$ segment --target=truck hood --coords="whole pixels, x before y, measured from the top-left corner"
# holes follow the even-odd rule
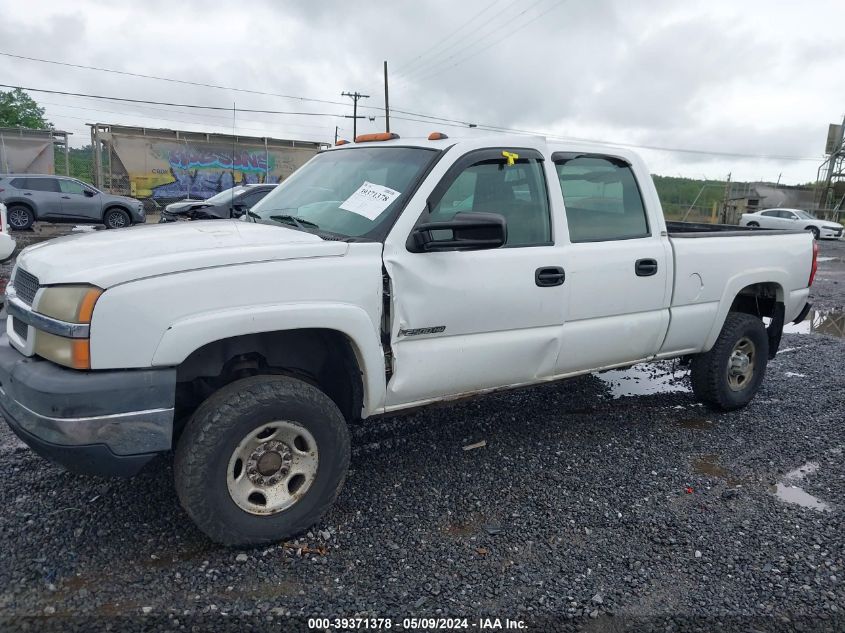
[[[65,283],[89,283],[105,288],[132,280],[202,268],[308,257],[343,256],[348,248],[348,243],[324,240],[316,235],[286,227],[229,220],[204,221],[151,225],[68,236],[33,245],[23,250],[17,260],[19,266],[36,276],[42,285]]]

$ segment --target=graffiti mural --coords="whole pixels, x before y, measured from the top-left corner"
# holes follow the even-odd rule
[[[241,144],[234,146],[221,143],[188,142],[112,132],[111,147],[126,175],[128,194],[136,198],[171,199],[189,198],[203,199],[236,185],[249,183],[280,182],[308,160],[316,153],[316,147],[285,147]]]

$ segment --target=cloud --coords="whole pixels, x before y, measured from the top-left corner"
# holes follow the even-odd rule
[[[734,153],[820,157],[828,122],[840,119],[845,87],[841,81],[845,53],[819,29],[819,19],[840,23],[845,7],[832,0],[807,8],[794,3],[716,0],[631,2],[620,0],[545,0],[454,3],[442,0],[420,3],[326,1],[284,4],[269,0],[222,6],[196,0],[103,3],[80,0],[71,13],[61,1],[7,5],[0,28],[0,49],[21,54],[222,85],[336,101],[345,105],[323,104],[157,81],[0,58],[0,68],[7,83],[163,101],[341,114],[331,118],[240,113],[234,121],[240,134],[331,140],[337,124],[351,137],[351,102],[339,93],[355,89],[372,96],[361,102],[363,114],[380,116],[382,60],[390,60],[392,105],[397,109],[480,123],[637,144],[695,148]],[[56,124],[75,131],[74,145],[87,141],[85,122],[97,121],[223,132],[233,127],[227,113],[140,106],[36,94]],[[752,178],[762,172],[783,171],[785,182],[814,179],[817,165],[809,161],[774,161],[645,151],[657,168],[694,174],[711,170]],[[392,127],[404,135],[418,135],[440,128],[454,136],[480,132],[397,119]],[[380,131],[384,119],[359,121],[360,131]]]

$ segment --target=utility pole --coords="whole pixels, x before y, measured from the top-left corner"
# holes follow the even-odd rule
[[[384,87],[385,119],[385,130],[388,134],[390,132],[389,113],[389,101],[388,78],[388,67],[386,59],[384,62]]]
[[[357,104],[359,99],[365,98],[369,98],[369,95],[365,95],[360,93],[356,91],[357,92],[352,93],[346,92],[342,92],[340,95],[350,97],[353,101],[353,142],[357,135]]]
[[[338,136],[339,126],[335,126],[334,140],[334,144],[336,145],[338,140]]]
[[[721,218],[723,224],[727,223],[728,206],[728,202],[730,194],[731,178],[731,172],[727,176],[724,196],[722,216]]]

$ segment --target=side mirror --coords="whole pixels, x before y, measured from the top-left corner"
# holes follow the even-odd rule
[[[416,227],[410,237],[408,247],[413,252],[463,251],[499,248],[507,242],[507,228],[505,219],[501,214],[476,212],[460,212],[448,221],[424,223]]]
[[[96,195],[94,191],[88,189],[84,189],[83,192],[86,197],[93,197]]]
[[[234,204],[231,208],[231,216],[234,218],[239,218],[243,216],[249,209],[248,205],[242,204]]]

